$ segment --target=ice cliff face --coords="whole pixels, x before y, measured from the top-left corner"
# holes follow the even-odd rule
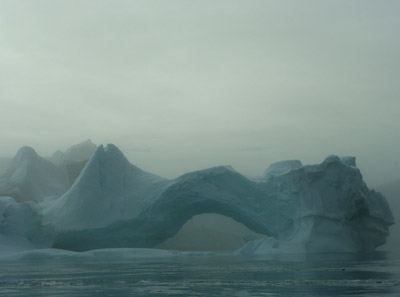
[[[65,172],[47,160],[37,155],[37,153],[31,147],[22,147],[15,156],[5,173],[0,179],[0,196],[8,196],[13,197],[17,202],[28,201],[34,201],[38,202],[49,196],[57,196],[65,192],[68,188],[68,178]]]
[[[173,180],[166,180],[145,172],[130,164],[119,150],[112,144],[106,148],[100,147],[72,188],[65,195],[41,204],[46,221],[53,223],[57,231],[54,247],[73,250],[87,250],[97,248],[120,247],[153,247],[176,234],[187,220],[196,215],[204,213],[215,213],[230,217],[242,223],[255,232],[270,235],[269,239],[251,242],[239,252],[246,254],[255,254],[272,249],[284,249],[308,252],[349,252],[371,250],[385,243],[389,227],[394,221],[385,197],[367,188],[353,158],[329,157],[319,165],[301,166],[298,161],[274,165],[273,174],[267,174],[264,181],[251,181],[230,167],[222,166],[189,173]]]

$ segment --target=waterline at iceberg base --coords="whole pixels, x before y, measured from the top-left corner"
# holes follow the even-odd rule
[[[330,156],[320,164],[303,166],[300,161],[286,161],[273,163],[262,178],[251,179],[244,176],[229,166],[223,166],[187,173],[175,179],[166,179],[144,171],[131,164],[116,146],[110,144],[105,147],[99,146],[70,188],[64,194],[59,194],[60,190],[68,184],[65,162],[52,163],[39,156],[32,150],[25,148],[18,153],[7,173],[0,180],[0,248],[4,250],[27,250],[39,248],[54,248],[73,251],[87,251],[97,249],[122,248],[153,248],[176,234],[189,219],[202,213],[214,213],[233,218],[255,232],[265,234],[265,238],[250,241],[235,253],[249,255],[259,255],[271,253],[293,253],[352,252],[372,251],[377,247],[383,245],[389,235],[388,227],[395,222],[386,199],[379,193],[368,189],[355,162],[355,158]],[[60,186],[53,189],[48,183],[53,183],[58,177]],[[33,194],[30,200],[28,188]]]

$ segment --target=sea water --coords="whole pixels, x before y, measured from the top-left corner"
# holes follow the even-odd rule
[[[153,259],[119,260],[108,261],[100,258],[92,261],[75,259],[37,259],[6,261],[0,262],[0,296],[206,296],[400,296],[400,256],[381,252],[369,254],[329,254],[299,255],[280,255],[261,257],[247,257],[228,255],[185,257],[170,257]]]

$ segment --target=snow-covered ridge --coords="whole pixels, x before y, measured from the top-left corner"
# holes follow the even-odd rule
[[[249,243],[238,252],[245,254],[258,254],[275,250],[314,252],[334,251],[339,252],[370,251],[385,243],[389,227],[394,221],[388,204],[383,196],[367,187],[353,157],[328,156],[321,164],[304,166],[298,160],[275,163],[267,172],[265,179],[256,181],[250,180],[229,166],[221,166],[188,173],[171,181],[144,171],[131,164],[116,146],[110,144],[98,148],[70,189],[62,195],[46,199],[35,207],[43,219],[41,223],[54,226],[55,234],[52,247],[80,251],[103,248],[140,247],[154,247],[176,234],[189,219],[196,215],[204,213],[215,213],[230,217],[243,224],[253,231],[270,236]]]

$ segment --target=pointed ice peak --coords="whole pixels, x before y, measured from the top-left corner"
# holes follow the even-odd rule
[[[108,224],[113,221],[134,217],[140,210],[143,206],[142,203],[145,199],[153,197],[151,193],[159,191],[157,187],[154,191],[150,189],[152,184],[165,181],[165,179],[144,171],[130,163],[120,150],[113,144],[99,146],[93,156],[87,163],[77,179],[68,191],[46,210],[46,216],[54,222],[57,228],[69,228],[76,229],[100,227]]]
[[[124,156],[124,155],[116,145],[112,144],[107,144],[107,145],[104,149],[104,151],[110,154],[114,154],[122,156]]]
[[[31,147],[27,146],[22,146],[18,151],[14,159],[15,160],[24,160],[28,159],[28,160],[37,158],[38,156],[35,150]]]
[[[121,152],[119,148],[113,144],[107,144],[106,146],[102,145],[100,145],[97,149],[94,154],[94,157],[99,158],[107,158],[120,159],[125,161],[126,159],[125,155]]]
[[[98,147],[93,156],[87,163],[83,169],[80,175],[76,181],[76,183],[85,183],[87,179],[91,179],[93,181],[93,176],[97,176],[99,180],[107,179],[108,180],[115,180],[116,185],[117,184],[124,179],[123,177],[128,169],[136,174],[146,174],[153,175],[142,170],[130,163],[118,147],[112,144],[107,144],[106,146],[102,145]],[[103,182],[99,181],[99,185]]]
[[[41,159],[41,158],[32,147],[26,146],[22,146],[18,151],[15,156],[12,160],[7,170],[8,173],[12,172],[23,164],[31,163],[35,163],[37,159]]]
[[[299,168],[303,166],[302,162],[299,160],[286,160],[277,162],[271,164],[265,172],[263,176],[267,177],[271,175],[280,175],[288,172],[295,169]]]

